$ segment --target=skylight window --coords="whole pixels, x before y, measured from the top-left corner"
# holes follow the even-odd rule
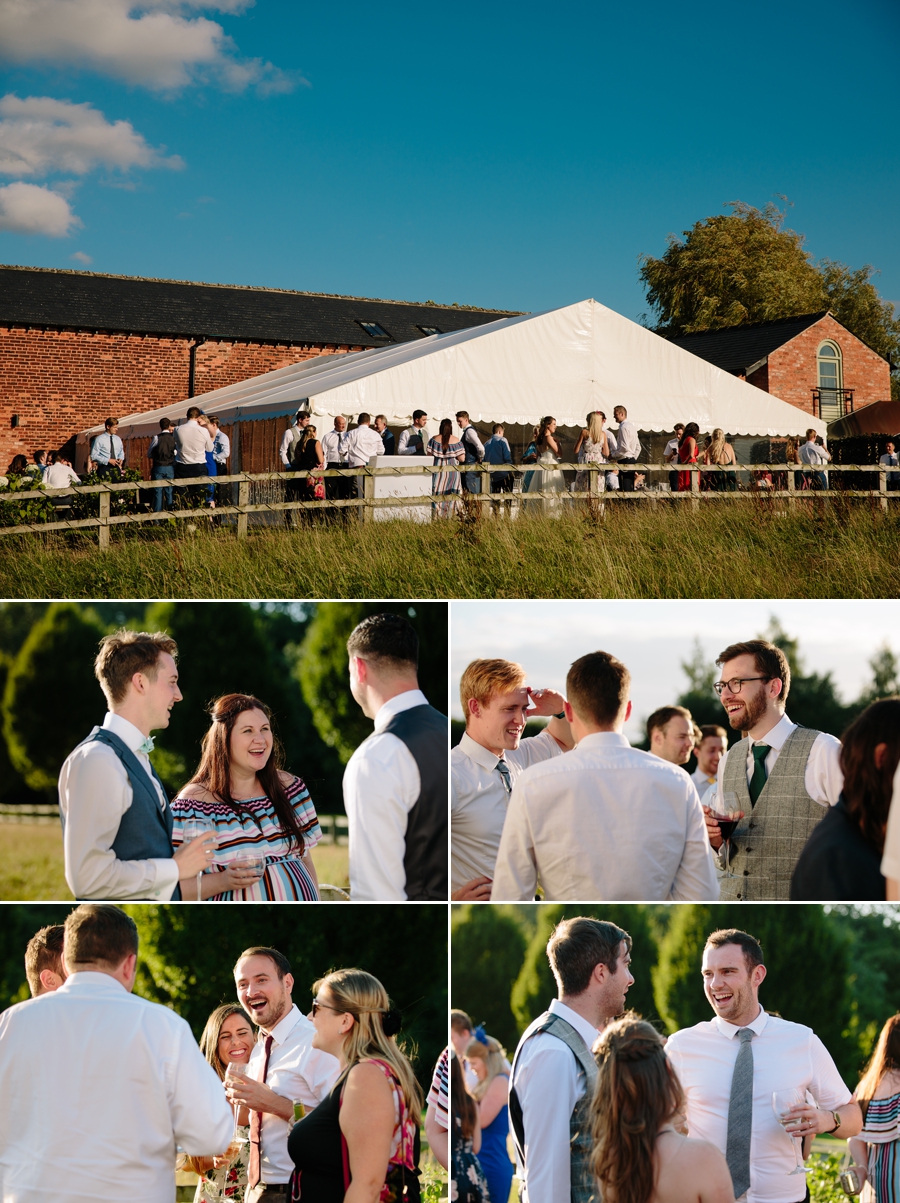
[[[362,328],[370,337],[380,339],[389,339],[390,335],[378,323],[367,321],[359,321],[359,324]]]
[[[437,335],[443,332],[438,328],[433,326],[419,326],[420,331],[426,336]]]

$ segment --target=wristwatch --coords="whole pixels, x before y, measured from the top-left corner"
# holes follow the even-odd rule
[[[835,1111],[831,1111],[831,1115],[835,1122],[834,1127],[823,1134],[830,1134],[836,1131],[841,1126],[842,1118],[839,1112]]]
[[[553,717],[557,719],[564,719],[565,717],[565,711],[559,713],[552,716]]]

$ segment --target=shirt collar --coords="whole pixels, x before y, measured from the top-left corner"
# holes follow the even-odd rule
[[[620,732],[603,731],[590,733],[582,738],[576,748],[606,746],[631,747],[630,743],[626,736]]]
[[[496,767],[498,760],[506,758],[501,751],[500,757],[494,752],[480,744],[469,736],[467,732],[462,735],[459,745],[460,749],[475,763],[489,771],[493,771]]]
[[[63,984],[55,993],[68,995],[84,990],[108,990],[111,994],[119,991],[128,992],[123,984],[109,974],[95,971],[75,971],[68,976]]]
[[[733,1040],[740,1031],[742,1026],[732,1025],[717,1015],[713,1022],[723,1036]],[[752,1029],[757,1036],[760,1035],[766,1026],[768,1019],[766,1012],[761,1008],[759,1015],[750,1024],[742,1025]]]
[[[751,753],[750,750],[755,743],[761,743],[774,749],[780,751],[790,735],[796,728],[797,724],[792,723],[785,713],[777,724],[768,732],[757,740],[748,739],[748,760]]]
[[[260,1030],[258,1040],[263,1042],[266,1035],[272,1036],[274,1044],[281,1045],[297,1024],[303,1018],[296,1004],[292,1004],[291,1009],[267,1034]]]
[[[386,726],[392,717],[404,711],[415,707],[429,704],[423,692],[418,689],[412,689],[397,695],[383,704],[376,714],[374,720],[375,731],[379,732]]]
[[[550,1001],[549,1011],[567,1021],[580,1034],[586,1045],[590,1050],[601,1032],[580,1015],[558,999],[554,999]]]
[[[137,752],[146,737],[138,728],[118,714],[107,711],[102,726],[116,735],[126,744],[131,751]]]

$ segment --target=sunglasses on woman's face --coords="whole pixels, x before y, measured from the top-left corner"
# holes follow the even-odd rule
[[[343,1013],[341,1009],[322,1003],[314,998],[311,1008],[311,1013],[314,1018],[319,1009],[328,1009],[333,1011],[336,1013]]]

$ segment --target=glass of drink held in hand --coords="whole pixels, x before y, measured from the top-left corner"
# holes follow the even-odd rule
[[[779,1123],[784,1127],[791,1137],[794,1149],[796,1166],[794,1170],[790,1171],[790,1175],[799,1174],[805,1174],[809,1172],[803,1162],[801,1153],[802,1145],[802,1137],[795,1136],[793,1132],[788,1130],[788,1125],[794,1125],[800,1122],[798,1117],[790,1113],[790,1108],[796,1105],[806,1103],[806,1096],[805,1091],[798,1089],[775,1091],[772,1097],[774,1111]]]
[[[215,823],[210,819],[200,817],[186,820],[183,829],[183,842],[186,844],[200,838],[213,836],[212,844],[214,848],[217,844]],[[200,885],[203,870],[197,876],[197,900],[201,901],[201,889]]]
[[[245,853],[234,858],[231,863],[234,868],[244,871],[251,872],[258,879],[262,877],[265,870],[265,859],[262,854],[250,853]]]
[[[730,869],[730,858],[731,838],[738,823],[743,814],[738,806],[736,792],[728,791],[716,798],[712,817],[716,819],[725,845],[725,877],[732,878],[736,876]]]

